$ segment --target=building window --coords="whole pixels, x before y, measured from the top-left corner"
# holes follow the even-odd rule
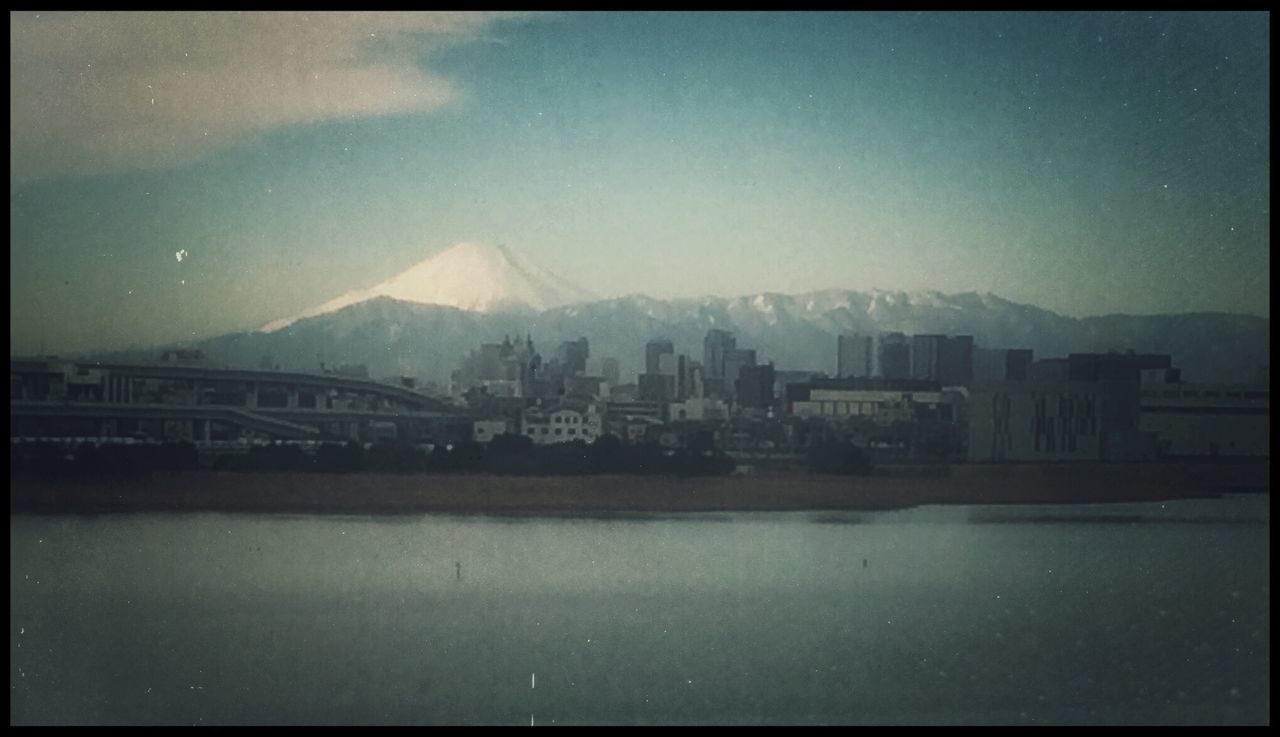
[[[576,430],[575,428],[571,428],[567,431],[569,435],[574,435],[576,434]]]
[[[542,429],[541,427],[541,434],[543,435],[547,435],[548,433],[548,429],[547,427],[543,427]]]
[[[558,415],[554,417],[554,422],[559,425],[562,421],[562,417]]]
[[[563,434],[563,430],[560,428],[556,428],[554,432],[554,434],[558,436]]]

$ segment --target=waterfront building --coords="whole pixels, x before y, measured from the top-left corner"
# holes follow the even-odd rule
[[[874,380],[819,380],[801,384],[791,384],[787,386],[786,410],[789,415],[805,418],[819,418],[834,422],[856,419],[861,419],[883,424],[921,420],[956,422],[963,396],[953,392],[945,392],[936,383],[907,380]]]
[[[1132,461],[1154,458],[1155,436],[1142,433],[1139,421],[1139,385],[1136,380],[1114,379],[1094,380],[1031,379],[991,383],[975,389],[970,396],[968,458],[975,462],[1098,461]]]
[[[1147,373],[1140,391],[1139,427],[1143,432],[1154,435],[1157,449],[1162,457],[1185,458],[1269,458],[1269,389],[1262,386],[1218,385],[1196,384],[1155,380]]]

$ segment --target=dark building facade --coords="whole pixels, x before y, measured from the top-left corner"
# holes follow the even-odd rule
[[[676,397],[676,376],[672,374],[645,373],[639,375],[637,396],[640,401],[649,402],[673,402]]]
[[[706,379],[725,379],[725,362],[727,353],[736,348],[736,339],[731,332],[718,329],[713,329],[708,331],[704,341],[704,354],[703,367]]]
[[[898,332],[883,334],[879,342],[878,354],[879,360],[879,374],[882,378],[899,380],[911,378],[911,357],[910,342],[905,334]]]
[[[671,340],[662,338],[650,340],[646,345],[645,354],[646,358],[645,363],[645,373],[657,375],[661,373],[662,355],[674,355],[674,346]]]
[[[973,365],[974,345],[973,336],[959,335],[946,338],[941,344],[938,365],[938,374],[935,378],[945,386],[969,386],[973,380]]]
[[[758,409],[770,409],[774,404],[774,368],[773,363],[744,367],[740,370],[736,384],[736,395],[737,403],[743,407]]]
[[[850,335],[839,335],[837,341],[837,370],[836,374],[838,378],[853,377],[864,378],[872,376],[873,366],[873,339],[870,335],[854,334]]]
[[[567,374],[574,375],[585,373],[589,354],[589,345],[586,337],[580,337],[579,339],[562,343],[556,353]]]
[[[911,336],[911,350],[910,357],[911,369],[910,378],[921,380],[938,380],[941,374],[941,363],[944,345],[948,339],[945,335],[919,334]]]

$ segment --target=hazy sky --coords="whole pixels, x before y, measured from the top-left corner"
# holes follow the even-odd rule
[[[389,277],[460,240],[499,242],[604,297],[640,292],[662,297],[829,288],[985,291],[1071,315],[1228,310],[1269,316],[1269,15],[1262,13],[573,14],[504,17],[478,14],[11,14],[11,352],[56,352],[210,336],[260,325]]]

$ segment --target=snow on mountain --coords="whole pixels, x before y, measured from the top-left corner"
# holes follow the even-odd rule
[[[521,259],[505,246],[480,243],[459,243],[370,288],[350,291],[296,316],[274,321],[264,326],[262,332],[275,332],[302,319],[329,313],[379,297],[387,297],[404,302],[451,306],[467,311],[485,313],[520,311],[542,311],[563,305],[593,299],[591,294],[555,274]]]
[[[415,375],[444,383],[463,356],[485,342],[500,342],[504,335],[531,335],[544,359],[553,356],[560,342],[588,337],[591,355],[616,357],[628,382],[644,369],[644,343],[660,336],[674,341],[677,350],[701,361],[706,331],[714,327],[734,332],[739,347],[755,348],[760,362],[774,361],[778,369],[835,370],[836,335],[852,333],[876,334],[890,332],[973,335],[979,347],[1031,348],[1037,358],[1116,349],[1170,353],[1188,381],[1252,382],[1259,366],[1269,364],[1269,319],[1254,316],[1211,313],[1135,316],[1118,315],[1078,319],[984,293],[961,293],[825,290],[794,295],[767,293],[731,298],[656,299],[641,294],[595,301],[579,300],[580,292],[537,289],[546,282],[535,269],[521,268],[503,250],[486,247],[454,248],[374,288],[344,295],[351,304],[327,303],[311,318],[280,321],[290,329],[232,334],[194,344],[213,359],[231,365],[256,366],[264,356],[283,367],[314,371],[320,359],[331,365],[365,363],[373,376]],[[447,271],[438,260],[448,254]]]

